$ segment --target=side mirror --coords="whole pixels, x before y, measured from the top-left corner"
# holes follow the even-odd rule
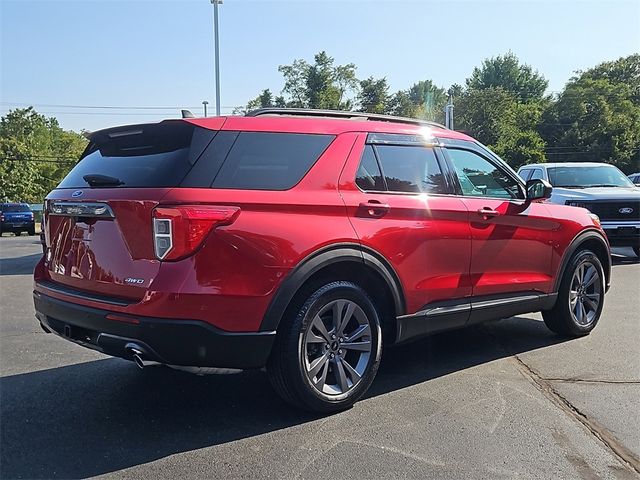
[[[527,200],[531,201],[550,198],[553,188],[550,183],[544,180],[540,179],[534,179],[526,182]]]

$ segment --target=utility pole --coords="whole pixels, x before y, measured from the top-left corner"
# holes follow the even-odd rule
[[[220,116],[220,83],[219,60],[219,34],[218,11],[218,5],[223,3],[222,0],[210,0],[214,7],[214,32],[215,54],[215,75],[216,97],[216,116]]]
[[[449,92],[449,97],[447,105],[445,107],[445,126],[449,129],[454,130],[454,114],[453,93],[450,88]]]
[[[204,110],[204,117],[207,117],[207,106],[209,102],[205,100],[205,101],[202,102]]]

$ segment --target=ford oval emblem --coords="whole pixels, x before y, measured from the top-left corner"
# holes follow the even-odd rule
[[[629,207],[623,207],[625,208],[621,208],[618,210],[620,214],[630,214],[633,212],[633,208]]]
[[[74,198],[77,198],[82,196],[83,195],[83,191],[81,190],[76,190],[78,191],[74,191],[71,196]]]

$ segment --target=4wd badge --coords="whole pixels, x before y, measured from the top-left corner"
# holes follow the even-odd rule
[[[139,285],[144,283],[144,279],[127,277],[129,278],[124,279],[124,283],[129,284]]]

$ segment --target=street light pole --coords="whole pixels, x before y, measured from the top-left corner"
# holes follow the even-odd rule
[[[222,0],[210,0],[214,7],[214,31],[215,53],[215,73],[216,95],[216,115],[220,117],[220,84],[219,61],[219,34],[218,11],[218,4],[222,4]]]
[[[205,100],[205,101],[202,102],[204,109],[204,117],[207,117],[207,106],[209,102]]]

